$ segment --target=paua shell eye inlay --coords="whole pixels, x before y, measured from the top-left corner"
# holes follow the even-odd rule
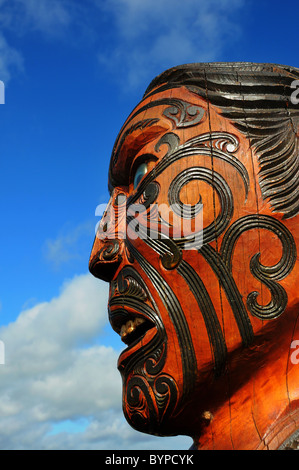
[[[141,163],[137,168],[134,177],[134,188],[135,190],[144,176],[148,171],[148,167],[147,163]]]

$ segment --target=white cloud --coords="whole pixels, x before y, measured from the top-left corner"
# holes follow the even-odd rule
[[[116,367],[118,352],[114,347],[103,344],[102,340],[107,322],[107,305],[108,290],[106,284],[88,274],[79,276],[64,284],[59,295],[48,302],[44,302],[22,312],[15,321],[0,329],[0,337],[5,345],[5,365],[0,365],[0,418],[1,426],[0,449],[108,449],[169,448],[178,446],[178,439],[154,438],[135,431],[125,422],[121,409],[121,379]],[[185,450],[191,445],[190,440],[178,438]],[[68,422],[67,430],[63,429]]]
[[[67,1],[53,0],[1,0],[0,3],[1,10],[0,15],[0,25],[1,29],[0,38],[0,78],[7,85],[13,74],[18,73],[24,70],[24,64],[25,60],[21,51],[15,49],[7,39],[7,33],[19,36],[26,34],[33,31],[38,31],[49,37],[57,37],[70,25],[72,20],[71,10]]]
[[[169,67],[185,63],[219,60],[220,55],[226,45],[236,41],[240,32],[238,28],[238,15],[244,4],[244,0],[200,0],[187,0],[183,2],[179,0],[162,0],[156,3],[149,0],[107,0],[99,4],[103,10],[110,13],[113,19],[113,24],[111,38],[111,47],[99,53],[100,64],[123,71],[122,80],[127,78],[130,85],[134,86],[147,79],[150,73],[159,73]]]
[[[14,0],[16,3],[16,7],[21,10],[25,16],[25,20],[32,29],[40,30],[44,33],[56,34],[57,28],[63,28],[69,25],[71,21],[71,16],[65,1],[59,0]]]
[[[86,221],[74,227],[65,226],[55,239],[46,239],[43,249],[43,253],[46,260],[56,269],[60,267],[64,264],[74,260],[86,259],[86,252],[84,248],[83,240],[87,235],[89,244],[95,233],[95,222]]]
[[[162,0],[155,2],[151,0],[91,0],[87,2],[74,2],[67,0],[1,0],[0,26],[2,27],[2,38],[6,46],[4,54],[0,53],[5,77],[9,78],[14,66],[22,64],[21,53],[16,51],[6,40],[6,30],[21,36],[36,30],[45,37],[68,39],[63,43],[72,45],[88,38],[88,50],[94,51],[94,45],[98,43],[98,59],[105,72],[109,71],[118,83],[133,87],[149,81],[153,77],[167,68],[183,63],[219,60],[227,45],[233,45],[240,37],[240,11],[246,5],[244,0],[177,0]]]
[[[1,32],[0,34],[0,78],[6,85],[11,78],[11,74],[15,71],[19,72],[23,70],[23,65],[24,67],[22,55],[15,49],[8,44],[5,38]]]
[[[20,34],[30,31],[40,31],[47,34],[56,35],[58,30],[66,27],[71,23],[70,4],[67,0],[2,0],[1,5],[1,9],[0,20],[2,25],[6,30],[10,30]]]

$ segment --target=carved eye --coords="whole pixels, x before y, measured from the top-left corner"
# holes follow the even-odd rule
[[[143,177],[147,172],[148,171],[148,167],[147,163],[141,163],[137,168],[134,177],[134,189],[136,189]]]

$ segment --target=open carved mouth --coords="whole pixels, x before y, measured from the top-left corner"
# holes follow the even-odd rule
[[[132,313],[129,313],[125,308],[119,309],[114,310],[110,310],[109,318],[112,327],[115,332],[120,335],[121,339],[127,346],[131,347],[138,343],[145,335],[148,331],[156,327],[153,321],[143,316],[136,315]]]
[[[118,276],[116,280],[111,283],[110,290],[110,295],[108,308],[110,324],[115,332],[120,335],[121,339],[127,346],[121,354],[118,361],[118,368],[123,369],[130,370],[135,362],[141,360],[159,348],[164,338],[164,328],[160,316],[157,311],[146,285],[138,273],[130,267],[125,267]]]

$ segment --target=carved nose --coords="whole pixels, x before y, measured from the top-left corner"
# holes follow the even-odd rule
[[[89,265],[89,269],[92,275],[107,282],[112,281],[119,266],[123,259],[123,242],[117,239],[99,240],[96,237],[90,259]]]
[[[125,250],[124,247],[124,241],[126,230],[126,195],[116,187],[111,196],[102,218],[98,227],[90,258],[89,267],[91,274],[98,278],[108,282],[112,281],[118,268],[124,257]]]

